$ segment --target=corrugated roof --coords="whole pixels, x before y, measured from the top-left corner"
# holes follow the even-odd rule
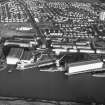
[[[21,57],[21,60],[30,60],[33,56],[31,52],[32,51],[24,51]]]
[[[9,57],[20,58],[24,50],[23,48],[11,48],[9,53],[8,56]]]

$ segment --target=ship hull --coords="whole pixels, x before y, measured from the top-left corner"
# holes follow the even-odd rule
[[[16,71],[14,68],[12,72],[8,72],[9,69],[12,69],[9,67],[5,70],[0,72],[0,96],[7,97],[15,97],[24,98],[43,99],[53,100],[64,101],[71,101],[84,102],[91,103],[89,102],[94,102],[105,103],[105,77],[101,78],[95,77],[93,77],[91,73],[77,74],[78,75],[67,76],[62,72],[41,72],[38,70],[33,69],[22,71]]]

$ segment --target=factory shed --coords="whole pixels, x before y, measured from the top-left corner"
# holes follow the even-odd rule
[[[24,50],[24,51],[21,57],[20,61],[26,63],[28,63],[32,61],[33,60],[33,56],[31,51]]]
[[[17,61],[18,63],[24,51],[24,49],[22,48],[11,48],[9,53],[6,59],[7,60],[7,64],[13,64],[11,65],[17,64]]]

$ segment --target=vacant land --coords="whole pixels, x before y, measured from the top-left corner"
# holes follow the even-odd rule
[[[25,36],[23,35],[34,35],[34,32],[20,32],[15,30],[17,26],[18,27],[23,26],[29,26],[25,23],[7,23],[3,24],[5,23],[0,23],[0,36],[3,37],[11,37],[15,35],[17,36],[21,35]]]

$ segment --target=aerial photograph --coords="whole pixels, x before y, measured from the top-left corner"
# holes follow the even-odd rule
[[[0,0],[0,105],[105,105],[105,1],[103,0]]]

